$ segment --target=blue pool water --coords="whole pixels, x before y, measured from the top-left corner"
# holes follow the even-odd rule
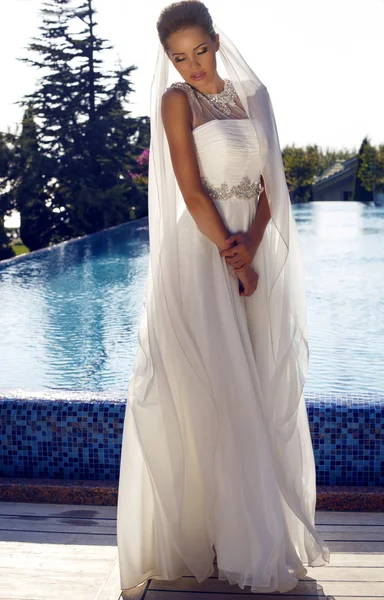
[[[0,391],[12,390],[37,391],[60,390],[102,392],[110,391],[125,396],[137,345],[137,330],[143,303],[144,287],[148,265],[148,224],[146,218],[41,251],[0,263]],[[299,230],[305,264],[310,352],[310,368],[305,390],[312,392],[382,393],[384,389],[384,207],[366,206],[356,203],[335,202],[295,205],[293,209]]]

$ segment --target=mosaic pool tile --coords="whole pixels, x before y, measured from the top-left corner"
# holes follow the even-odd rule
[[[98,394],[67,392],[45,392],[41,394],[28,394],[19,390],[0,394],[0,477],[86,481],[118,482],[126,400],[115,394]],[[352,394],[321,394],[306,393],[305,397],[316,466],[317,486],[384,486],[384,396],[373,394],[360,395]]]

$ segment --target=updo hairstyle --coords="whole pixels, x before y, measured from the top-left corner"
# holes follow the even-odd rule
[[[212,18],[207,8],[204,3],[198,0],[183,0],[178,2],[174,2],[163,9],[160,14],[157,23],[157,30],[160,41],[166,51],[168,50],[167,45],[167,40],[170,35],[178,31],[191,27],[199,26],[211,37],[212,41],[216,41],[216,33],[213,26]]]

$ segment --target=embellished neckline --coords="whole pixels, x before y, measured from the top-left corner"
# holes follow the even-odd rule
[[[228,115],[232,114],[231,107],[236,107],[237,105],[235,101],[237,94],[233,83],[229,78],[224,78],[224,88],[221,92],[213,94],[207,94],[200,91],[188,82],[176,82],[171,85],[171,87],[187,87],[188,92],[204,98],[214,105],[219,110]]]
[[[197,90],[197,92],[205,97],[209,101],[217,108],[227,115],[230,115],[231,111],[231,107],[236,107],[235,99],[237,94],[233,83],[230,79],[224,78],[224,88],[221,92],[214,94],[205,94]]]

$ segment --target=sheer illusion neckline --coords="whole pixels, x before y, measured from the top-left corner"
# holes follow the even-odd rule
[[[198,90],[192,86],[189,87],[193,88],[197,96],[203,97],[207,100],[220,111],[228,115],[232,112],[230,107],[237,107],[236,101],[237,95],[233,82],[229,78],[224,78],[224,88],[221,92],[215,93],[205,93]]]
[[[234,87],[232,83],[228,78],[224,78],[224,87],[222,91],[221,92],[211,93],[206,93],[201,91],[196,88],[191,84],[187,82],[186,82],[192,89],[198,93],[211,99],[217,98],[220,99],[224,97],[229,93],[227,92],[234,90]]]

